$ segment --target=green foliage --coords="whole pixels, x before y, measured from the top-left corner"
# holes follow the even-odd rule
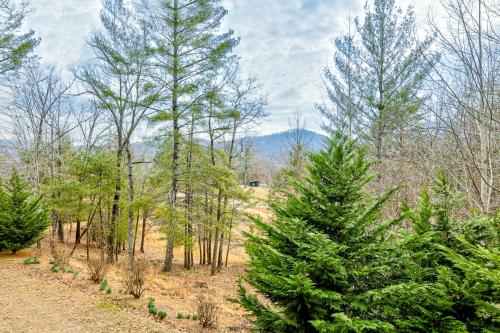
[[[244,233],[247,238],[246,249],[250,257],[250,270],[244,280],[273,304],[268,306],[246,290],[241,282],[239,287],[240,303],[255,316],[255,328],[259,331],[288,332],[394,331],[394,325],[368,310],[375,304],[384,301],[380,299],[362,300],[362,295],[373,293],[390,285],[392,276],[397,273],[389,271],[388,262],[392,251],[388,243],[389,230],[399,219],[382,222],[378,219],[381,209],[394,190],[375,198],[368,198],[362,189],[374,178],[367,173],[371,163],[366,161],[364,152],[358,149],[355,142],[337,132],[332,138],[328,139],[324,150],[310,156],[309,175],[302,181],[293,183],[295,194],[289,195],[285,204],[276,203],[272,206],[276,217],[270,224],[255,219],[256,233]]]
[[[101,292],[102,291],[106,290],[106,288],[108,284],[107,280],[104,278],[103,277],[102,282],[100,288]]]
[[[37,257],[32,257],[34,258],[28,258],[23,261],[24,265],[40,264],[40,262]]]
[[[158,316],[160,320],[163,320],[167,315],[168,314],[164,311],[158,311]]]
[[[499,267],[499,216],[488,218],[476,216],[464,221],[456,218],[453,209],[457,202],[452,186],[441,171],[437,174],[436,181],[430,193],[424,187],[416,208],[412,209],[403,203],[402,216],[383,222],[378,219],[379,212],[393,191],[374,198],[368,198],[363,190],[373,177],[367,174],[370,163],[366,162],[363,152],[357,149],[354,142],[337,132],[327,143],[324,151],[310,156],[309,175],[302,181],[293,182],[295,193],[290,194],[285,204],[273,203],[275,218],[270,224],[255,219],[256,233],[246,233],[247,241],[246,246],[250,259],[250,270],[239,286],[239,302],[253,314],[256,331],[291,332],[494,332],[500,322]],[[251,285],[267,302],[247,292],[244,281]],[[406,218],[411,228],[397,228],[396,222]]]
[[[472,332],[487,332],[494,331],[500,319],[500,310],[498,306],[500,299],[499,289],[500,279],[498,248],[500,244],[498,235],[499,221],[498,217],[487,218],[475,216],[466,220],[460,220],[454,217],[453,210],[457,201],[451,185],[442,172],[438,172],[431,194],[426,190],[422,191],[418,206],[412,211],[407,206],[405,214],[414,229],[402,237],[398,252],[405,263],[401,275],[415,284],[426,288],[411,290],[411,303],[403,304],[404,296],[410,296],[409,292],[392,301],[401,309],[400,315],[406,317],[400,321],[406,332],[421,331]]]
[[[149,307],[149,314],[153,315],[151,316],[156,316],[158,312],[158,311],[155,306],[151,306],[153,307]]]
[[[189,313],[185,315],[185,319],[189,320],[191,317],[191,316]]]
[[[28,10],[25,2],[16,2],[9,0],[3,0],[0,9],[0,15],[2,19],[0,23],[0,75],[4,75],[20,68],[33,50],[38,45],[40,40],[34,37],[34,31],[29,31],[24,33],[20,33],[25,20],[25,16]]]
[[[14,170],[6,184],[4,184],[0,190],[0,248],[6,249],[15,252],[18,250],[29,247],[37,241],[50,223],[47,211],[41,197],[35,198],[27,182]]]
[[[197,316],[196,314],[192,316],[192,320],[194,321],[198,320],[198,314]]]
[[[52,271],[50,272],[56,273],[60,272],[60,268],[56,265],[53,265],[50,270]]]
[[[182,313],[178,313],[176,318],[179,319],[183,319],[183,314]]]
[[[155,305],[154,302],[154,298],[150,297],[149,296],[147,301],[148,305],[148,310],[150,315],[153,316],[158,316],[159,321],[160,320],[162,320],[167,316],[167,312],[166,311],[158,310]]]
[[[111,294],[112,290],[112,289],[108,287],[106,290],[107,295],[108,294]]]

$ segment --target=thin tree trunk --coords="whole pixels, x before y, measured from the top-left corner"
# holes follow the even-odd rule
[[[133,244],[133,255],[135,258],[135,253],[137,241],[137,238],[139,229],[140,213],[140,209],[138,209],[137,212],[135,227],[134,239]]]
[[[116,177],[115,190],[111,212],[111,216],[110,227],[108,238],[108,256],[107,260],[109,264],[114,262],[114,255],[116,250],[117,244],[116,245],[117,222],[119,213],[119,209],[121,188],[121,164],[123,153],[123,147],[121,147],[121,138],[118,143],[119,147],[117,152],[116,169],[117,174]],[[117,259],[117,253],[116,256]]]
[[[142,230],[141,241],[140,252],[143,253],[144,253],[145,237],[146,227],[146,223],[148,215],[148,211],[146,209],[143,213]]]
[[[129,268],[132,267],[134,259],[134,242],[133,235],[134,213],[133,207],[134,199],[134,184],[132,162],[132,157],[129,145],[127,145],[126,151],[127,153],[128,180],[129,185],[128,206],[128,242],[127,246],[128,254],[128,264]]]

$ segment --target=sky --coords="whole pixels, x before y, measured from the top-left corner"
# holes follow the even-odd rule
[[[363,16],[364,0],[222,0],[229,12],[223,25],[223,29],[231,29],[242,39],[235,53],[242,59],[240,60],[244,75],[256,76],[262,84],[262,93],[268,96],[267,110],[269,117],[259,129],[258,134],[267,134],[288,129],[290,120],[296,112],[302,113],[308,129],[320,131],[321,118],[314,108],[314,104],[321,101],[323,84],[321,78],[321,73],[325,66],[331,66],[334,52],[333,40],[347,31],[348,17]],[[27,27],[32,28],[42,40],[35,53],[41,57],[44,64],[55,65],[64,72],[69,73],[72,67],[89,59],[93,55],[86,44],[88,34],[99,27],[99,13],[101,0],[31,0],[32,12],[26,22]],[[430,4],[438,2],[431,0],[396,0],[396,4],[405,9],[410,3],[414,5],[418,23],[424,28]]]

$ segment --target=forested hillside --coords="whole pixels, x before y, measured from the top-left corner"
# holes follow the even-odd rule
[[[500,325],[500,5],[499,0],[441,0],[437,2],[369,0],[362,7],[355,2],[307,0],[256,2],[233,0],[96,0],[63,2],[0,0],[0,282],[0,332],[320,332],[499,332]],[[75,26],[86,34],[82,40],[71,39]],[[48,32],[52,20],[62,26]],[[328,60],[318,61],[328,49]]]

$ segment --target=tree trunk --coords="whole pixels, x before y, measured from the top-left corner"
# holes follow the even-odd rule
[[[146,228],[146,223],[148,215],[148,211],[146,209],[143,213],[142,233],[141,238],[140,252],[143,253],[144,253],[145,236]]]
[[[179,61],[178,33],[179,25],[179,10],[178,0],[174,0],[173,5],[173,35],[172,42],[173,46],[172,83],[172,103],[171,107],[173,127],[172,131],[173,135],[172,174],[171,201],[172,215],[173,217],[169,224],[167,239],[167,243],[164,263],[163,267],[163,271],[169,272],[172,271],[173,265],[174,233],[175,232],[178,184],[179,162],[180,134],[181,136],[178,115],[178,101],[179,79],[179,73],[181,69],[181,65]]]
[[[126,153],[127,151],[128,184],[129,182],[128,209],[128,242],[127,246],[128,254],[128,264],[129,268],[132,267],[133,262],[134,258],[134,242],[133,235],[134,213],[133,205],[134,201],[134,184],[132,162],[132,157],[130,148],[127,144]]]
[[[216,225],[215,226],[214,245],[212,254],[211,271],[211,276],[215,275],[217,267],[218,250],[219,240],[219,235],[220,231],[219,224],[221,220],[222,190],[219,186],[217,204],[217,206]]]
[[[116,177],[115,190],[112,208],[111,211],[111,217],[109,234],[107,239],[108,243],[108,255],[107,259],[108,263],[114,263],[114,256],[117,245],[116,243],[117,223],[119,213],[119,209],[121,188],[121,164],[123,153],[123,147],[121,147],[121,140],[120,138],[119,147],[117,151],[116,170],[117,174]]]

